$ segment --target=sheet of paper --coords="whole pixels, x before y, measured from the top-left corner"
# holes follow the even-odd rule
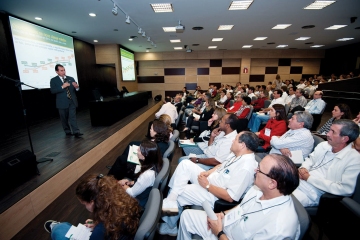
[[[86,226],[80,223],[79,223],[77,227],[73,226],[71,226],[69,230],[66,234],[65,237],[69,238],[71,240],[89,240],[90,237],[92,232],[91,233],[91,229],[86,227]]]
[[[291,156],[292,161],[296,164],[302,164],[304,162],[303,155],[301,150],[297,150],[295,151],[291,151],[292,158]]]
[[[200,115],[193,113],[193,117],[199,119],[200,119]]]
[[[135,145],[133,145],[129,147],[129,151],[127,161],[130,162],[137,164],[140,164],[137,154],[137,149],[138,151],[139,146]]]
[[[179,140],[180,144],[183,145],[196,145],[196,143],[192,142],[189,140]]]

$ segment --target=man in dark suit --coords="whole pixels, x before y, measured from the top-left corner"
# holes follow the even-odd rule
[[[66,75],[65,69],[62,65],[58,64],[55,66],[55,70],[58,75],[50,80],[50,89],[52,94],[56,94],[56,107],[58,108],[61,121],[66,135],[75,135],[75,137],[79,137],[83,135],[80,131],[77,125],[76,116],[76,108],[78,105],[76,94],[75,92],[79,90],[79,86],[75,80],[71,77]]]
[[[181,101],[181,96],[179,96],[177,95],[174,99],[174,103],[173,103],[176,108],[177,108],[177,112],[179,113],[182,107],[183,103]]]

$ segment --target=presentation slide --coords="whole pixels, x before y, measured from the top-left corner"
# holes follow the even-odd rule
[[[19,74],[21,82],[41,89],[50,88],[50,79],[57,75],[55,71],[55,65],[60,64],[64,66],[66,71],[66,75],[73,77],[78,82],[73,42],[73,38],[69,36],[29,23],[13,17],[9,17],[16,57]],[[22,85],[22,90],[28,90],[33,88]]]
[[[121,48],[120,49],[121,60],[122,68],[122,77],[123,81],[134,81],[136,80],[135,75],[135,69],[134,54]]]

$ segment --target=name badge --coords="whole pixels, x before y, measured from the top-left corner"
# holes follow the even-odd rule
[[[224,216],[224,227],[230,225],[238,220],[242,218],[241,215],[242,211],[240,209],[240,205],[238,205],[238,206],[229,212]]]
[[[265,128],[265,134],[264,132],[265,136],[266,136],[270,137],[271,133],[271,129],[267,128]]]

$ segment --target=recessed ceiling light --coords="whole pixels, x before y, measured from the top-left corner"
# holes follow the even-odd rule
[[[94,42],[98,42],[98,40],[93,40]]]
[[[209,46],[208,49],[216,49],[218,47],[216,46]]]
[[[150,4],[155,13],[166,12],[173,12],[173,9],[172,4],[168,3],[153,3],[155,4]]]
[[[234,25],[219,25],[218,30],[231,30],[232,29]]]
[[[300,37],[294,40],[297,40],[301,41],[310,39],[310,37]]]
[[[348,26],[346,25],[335,25],[331,26],[327,28],[324,29],[326,30],[335,30]]]
[[[163,27],[164,32],[176,32],[176,27]]]
[[[94,13],[89,13],[89,16],[94,17],[96,17],[96,14]]]
[[[41,20],[43,19],[40,17],[35,17],[35,19],[40,21]]]
[[[267,37],[266,37],[257,37],[254,39],[252,40],[258,40],[256,41],[263,40],[267,39]]]
[[[149,52],[149,50],[146,50],[146,52]]]
[[[174,39],[169,41],[172,43],[177,43],[182,41],[179,39]]]
[[[352,40],[355,38],[342,38],[340,39],[335,40],[337,41],[345,41]]]
[[[317,10],[322,9],[330,5],[335,2],[337,1],[316,1],[314,2],[303,9],[312,10]]]
[[[254,45],[243,45],[242,48],[250,48]]]
[[[288,47],[288,45],[279,45],[275,48],[283,48]]]
[[[229,10],[244,10],[248,9],[251,4],[252,4],[253,0],[245,0],[241,1],[232,1],[231,5],[229,6]]]
[[[270,43],[266,43],[269,45],[275,44],[275,42],[268,42]]]
[[[313,48],[317,48],[325,46],[323,45],[315,45],[311,46]]]
[[[308,43],[304,43],[307,44],[313,44],[315,42],[306,42]]]
[[[223,41],[223,38],[213,38],[212,41]]]
[[[200,31],[198,30],[203,30],[205,28],[198,26],[196,27],[191,28],[194,30]]]
[[[174,50],[180,50],[184,48],[181,47],[174,47]]]
[[[132,41],[133,41],[133,38],[130,38],[127,40]]]
[[[271,29],[285,29],[290,26],[292,25],[290,24],[279,24],[275,26]]]

